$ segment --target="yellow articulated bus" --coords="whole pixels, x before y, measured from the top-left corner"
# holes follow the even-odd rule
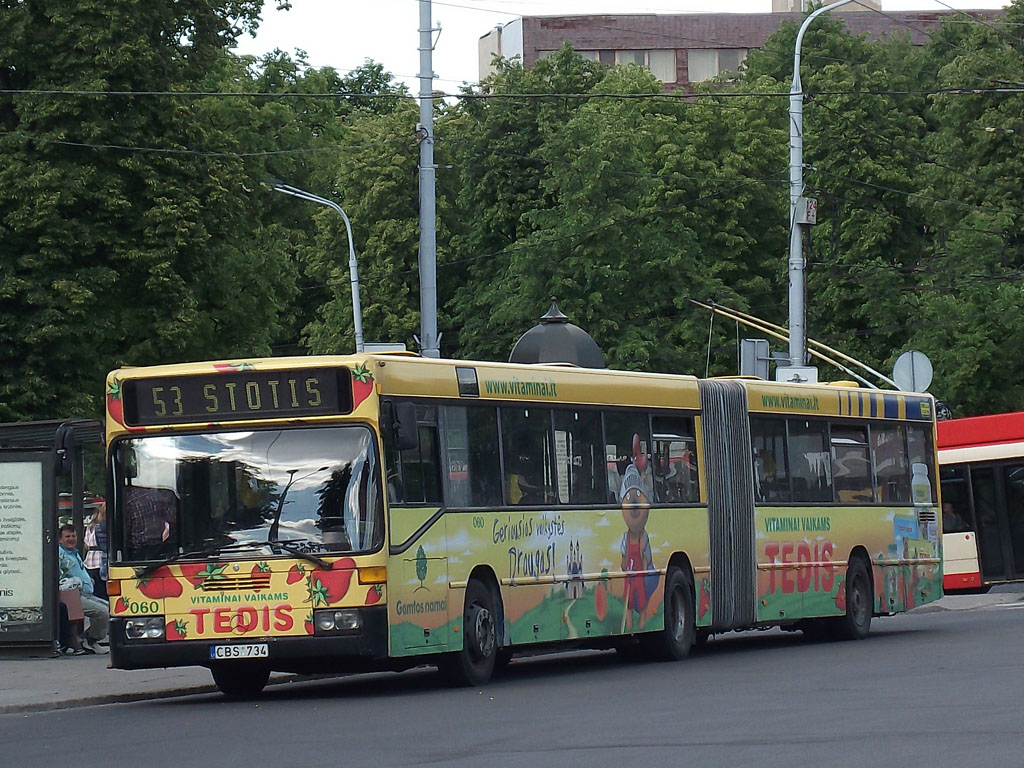
[[[929,396],[743,379],[713,379],[575,368],[427,359],[400,353],[203,363],[117,370],[107,380],[112,666],[119,668],[206,665],[222,692],[255,696],[273,671],[314,672],[405,668],[434,663],[456,683],[482,684],[517,652],[546,647],[598,647],[679,660],[715,632],[777,625],[824,637],[863,638],[874,616],[896,613],[941,597],[933,402]]]

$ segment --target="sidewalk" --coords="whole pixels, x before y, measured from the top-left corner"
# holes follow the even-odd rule
[[[126,702],[216,692],[208,669],[196,667],[138,670],[119,670],[107,669],[109,655],[64,656],[54,657],[42,655],[32,657],[7,654],[0,647],[0,714],[22,713],[118,702]],[[993,591],[983,595],[952,595],[917,609],[913,613],[949,610],[969,610],[1024,602],[1024,592]],[[271,677],[269,685],[283,684],[308,678],[296,675],[275,673]]]
[[[61,656],[24,656],[6,655],[0,648],[0,714],[23,713],[119,702],[126,702],[216,692],[209,669],[198,667],[134,670],[108,669],[109,655]],[[295,675],[274,673],[267,685],[287,683],[302,678]]]

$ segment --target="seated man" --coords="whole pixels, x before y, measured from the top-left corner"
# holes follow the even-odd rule
[[[77,533],[73,525],[67,524],[60,527],[58,557],[59,570],[58,579],[60,589],[78,589],[81,593],[81,600],[84,613],[89,622],[85,637],[82,641],[82,646],[88,653],[107,653],[106,649],[99,644],[106,639],[109,620],[109,607],[107,603],[94,596],[92,580],[77,550]]]

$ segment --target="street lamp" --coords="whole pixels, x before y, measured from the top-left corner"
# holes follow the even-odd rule
[[[789,372],[784,368],[781,372],[777,371],[777,378],[800,380],[806,378],[806,352],[805,261],[802,248],[803,224],[798,221],[799,206],[803,200],[802,120],[803,94],[799,70],[802,39],[809,26],[818,16],[854,0],[839,0],[814,11],[806,18],[799,30],[794,46],[794,63],[790,102],[790,221],[791,228],[789,270]]]
[[[364,350],[361,309],[357,263],[354,248],[352,230],[348,217],[342,208],[332,201],[318,196],[311,193],[285,184],[277,179],[271,179],[267,181],[274,190],[293,197],[327,206],[331,208],[341,215],[345,225],[347,233],[349,252],[349,265],[352,296],[355,343],[356,352],[361,354]]]

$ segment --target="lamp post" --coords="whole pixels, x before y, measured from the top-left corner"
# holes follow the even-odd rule
[[[274,190],[303,200],[320,204],[331,208],[341,215],[345,225],[348,239],[350,280],[352,295],[354,330],[356,352],[361,354],[364,350],[360,297],[357,264],[354,248],[352,231],[349,219],[343,209],[336,203],[303,190],[284,184],[281,180],[272,179],[268,182]]]
[[[819,16],[854,0],[839,0],[814,11],[804,20],[796,38],[794,50],[794,64],[790,100],[790,216],[791,235],[790,240],[789,273],[789,367],[797,380],[801,380],[805,374],[806,351],[805,260],[803,253],[803,224],[798,221],[799,208],[803,198],[804,187],[803,180],[802,135],[803,92],[800,77],[800,53],[803,36],[811,23]],[[781,373],[777,370],[777,377],[791,380],[784,368]]]

